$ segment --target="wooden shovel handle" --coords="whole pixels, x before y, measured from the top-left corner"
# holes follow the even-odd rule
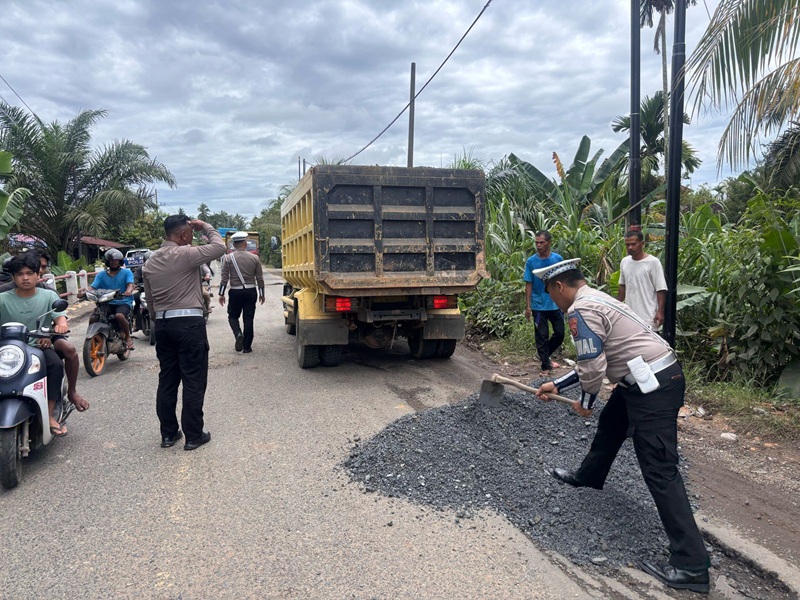
[[[524,391],[528,392],[536,395],[537,389],[508,378],[499,375],[495,373],[491,377],[491,381],[498,383],[510,385]],[[577,401],[557,394],[549,393],[545,393],[551,400],[555,400],[574,406]]]

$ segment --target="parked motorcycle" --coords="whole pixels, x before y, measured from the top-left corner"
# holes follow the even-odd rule
[[[133,317],[136,328],[149,338],[151,338],[152,321],[150,317],[146,295],[143,284],[139,284],[136,291],[134,293],[135,298],[138,297],[138,302],[134,302],[134,306]]]
[[[50,430],[49,423],[45,360],[42,350],[28,344],[29,338],[44,339],[54,335],[53,330],[40,327],[42,320],[52,312],[62,312],[69,305],[64,299],[53,302],[52,310],[37,319],[35,330],[29,331],[24,324],[11,322],[0,327],[0,484],[7,489],[17,486],[21,478],[21,459],[37,449],[50,443],[54,437]],[[67,399],[67,382],[65,376],[62,380],[61,401],[57,402],[53,416],[61,425],[76,407]]]
[[[110,301],[124,297],[118,290],[97,289],[92,292],[86,291],[86,297],[96,303],[96,307],[90,318],[83,347],[83,361],[86,372],[92,377],[101,375],[105,371],[107,357],[112,354],[116,354],[120,361],[126,361],[130,356],[130,351],[127,347],[126,341],[118,326],[115,316],[108,314]],[[133,328],[131,314],[128,318],[132,332]]]

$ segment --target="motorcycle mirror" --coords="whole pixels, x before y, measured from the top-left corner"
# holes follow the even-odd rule
[[[59,299],[54,301],[51,307],[53,311],[58,312],[63,312],[68,308],[69,304],[65,299]]]

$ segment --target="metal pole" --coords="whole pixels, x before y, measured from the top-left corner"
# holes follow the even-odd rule
[[[413,167],[414,135],[414,122],[415,100],[415,63],[411,62],[410,87],[409,120],[408,143],[408,154],[407,165],[409,168]]]
[[[641,132],[640,115],[640,32],[640,0],[631,0],[631,69],[630,124],[629,134],[630,138],[629,161],[629,206],[633,207],[628,216],[628,229],[641,229],[641,207],[639,203],[641,195],[641,170],[640,147]]]
[[[301,157],[298,157],[298,179],[299,181],[302,177],[301,168]]]
[[[666,212],[665,276],[668,289],[666,297],[664,329],[663,333],[666,340],[674,347],[675,343],[677,315],[677,272],[679,243],[681,176],[681,158],[684,105],[685,25],[686,0],[676,0],[675,5],[674,40],[672,58],[672,83],[670,95],[670,112]]]

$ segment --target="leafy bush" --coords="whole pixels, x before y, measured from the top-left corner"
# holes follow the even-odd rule
[[[527,323],[524,314],[524,283],[521,278],[516,281],[505,282],[494,279],[483,280],[473,292],[460,296],[460,307],[467,320],[481,332],[498,337],[505,337],[510,333],[516,324]]]

